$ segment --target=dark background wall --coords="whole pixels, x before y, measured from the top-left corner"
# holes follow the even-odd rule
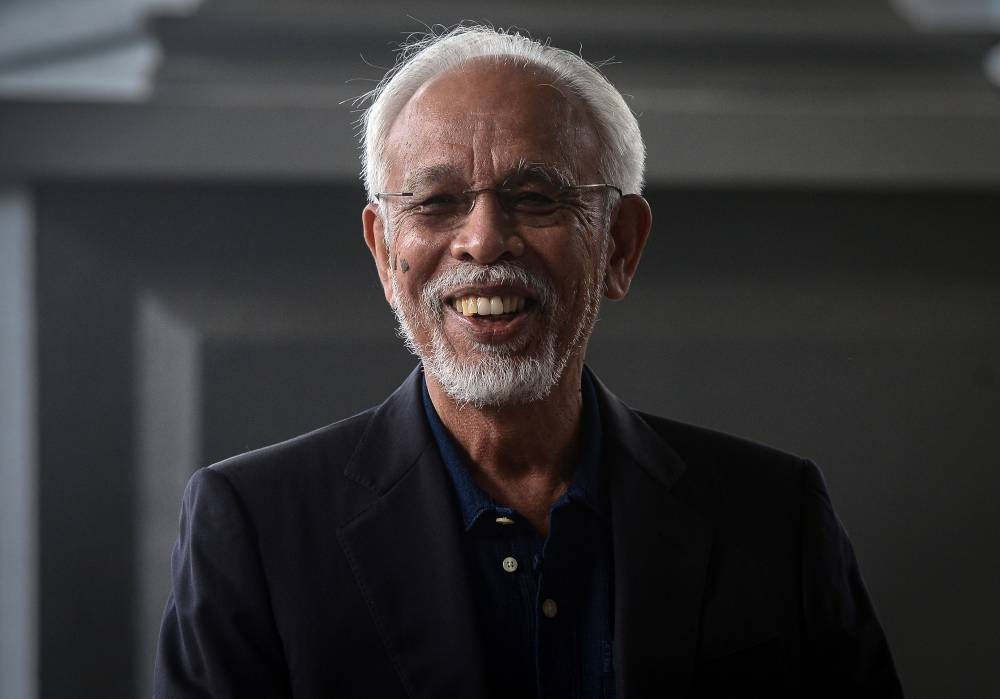
[[[911,697],[987,697],[998,689],[995,659],[1000,565],[995,497],[1000,481],[992,438],[1000,421],[1000,327],[995,318],[1000,299],[994,192],[698,188],[656,188],[649,192],[655,228],[632,293],[624,302],[605,305],[589,354],[591,365],[615,391],[635,407],[723,429],[811,457],[822,465],[841,516],[850,532]],[[406,374],[414,362],[401,348],[360,234],[358,186],[325,184],[105,183],[49,183],[38,189],[37,204],[41,435],[41,687],[43,696],[140,696],[148,685],[153,639],[167,589],[168,558],[183,480],[197,466],[334,421],[381,400]]]

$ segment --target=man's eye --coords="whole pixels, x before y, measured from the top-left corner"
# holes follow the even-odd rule
[[[460,208],[463,204],[461,196],[453,194],[447,194],[442,193],[428,196],[418,199],[414,206],[417,212],[422,213],[429,214],[450,213]]]
[[[527,212],[542,211],[547,211],[553,209],[558,205],[558,201],[552,196],[541,192],[530,190],[522,190],[509,193],[509,197],[510,205],[514,210]]]

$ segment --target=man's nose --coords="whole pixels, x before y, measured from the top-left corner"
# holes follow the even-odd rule
[[[524,251],[524,243],[512,218],[503,208],[495,190],[486,189],[468,192],[472,198],[470,212],[456,230],[451,245],[451,252],[457,259],[476,262],[480,264],[491,264],[508,256],[512,258],[521,256]]]

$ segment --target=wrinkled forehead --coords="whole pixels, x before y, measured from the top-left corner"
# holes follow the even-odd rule
[[[419,88],[401,111],[390,129],[385,152],[390,182],[400,186],[417,172],[433,172],[440,176],[452,175],[470,184],[485,185],[497,182],[523,168],[526,163],[561,173],[564,179],[592,180],[598,172],[598,139],[589,110],[579,97],[558,82],[548,69],[492,59],[476,59],[434,77]]]

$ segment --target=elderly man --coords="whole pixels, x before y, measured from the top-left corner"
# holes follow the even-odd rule
[[[618,91],[579,56],[513,34],[468,25],[412,45],[377,89],[365,117],[365,175],[371,203],[363,210],[364,234],[389,303],[420,366],[383,405],[316,432],[203,469],[188,484],[173,562],[174,586],[163,620],[154,687],[158,697],[475,697],[900,696],[890,652],[817,469],[802,459],[720,434],[635,412],[616,399],[585,366],[583,357],[603,296],[620,300],[628,291],[650,229],[650,208],[641,195],[644,151],[637,123]]]

